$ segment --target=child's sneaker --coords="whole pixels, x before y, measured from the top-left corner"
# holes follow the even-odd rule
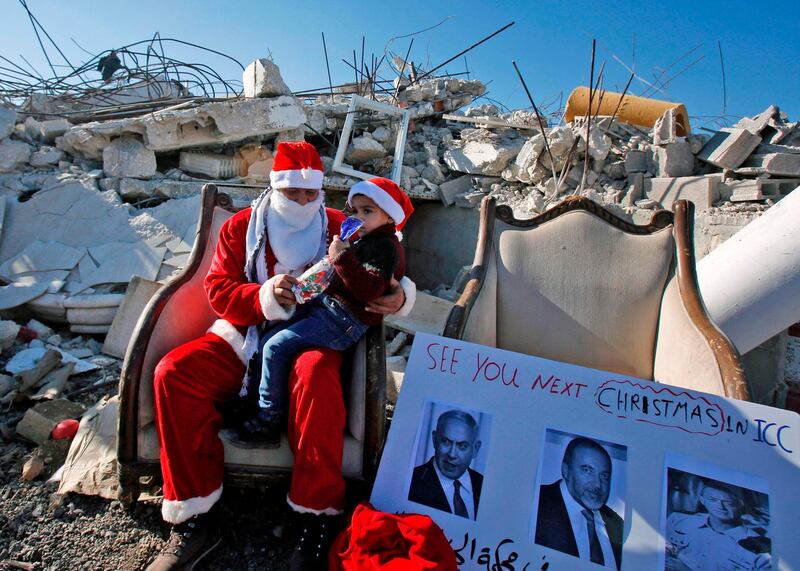
[[[282,423],[278,422],[268,413],[264,411],[259,411],[256,415],[240,423],[237,427],[221,431],[220,436],[239,447],[244,448],[280,448],[282,428],[281,427]]]

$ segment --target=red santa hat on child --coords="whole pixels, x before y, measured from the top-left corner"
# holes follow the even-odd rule
[[[397,231],[401,231],[414,209],[409,198],[405,193],[395,182],[386,178],[377,177],[365,181],[361,181],[351,186],[348,196],[348,204],[351,204],[352,197],[356,195],[364,195],[372,200],[394,220]]]
[[[288,188],[321,189],[323,180],[323,169],[320,157],[316,149],[310,144],[304,141],[298,142],[282,142],[278,144],[270,177],[271,188],[276,189]]]

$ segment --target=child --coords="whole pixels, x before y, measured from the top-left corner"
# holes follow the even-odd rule
[[[325,347],[342,351],[354,346],[370,326],[381,323],[382,315],[365,311],[366,304],[387,292],[391,278],[402,279],[405,269],[405,261],[399,233],[414,210],[410,200],[397,184],[386,178],[374,178],[354,184],[348,195],[348,204],[362,224],[358,231],[358,239],[351,244],[342,241],[336,235],[329,246],[328,254],[335,271],[331,281],[324,292],[306,304],[298,305],[294,317],[272,327],[261,338],[261,379],[259,387],[258,412],[237,428],[238,444],[247,447],[278,447],[288,401],[288,378],[292,361],[298,352],[309,347]]]

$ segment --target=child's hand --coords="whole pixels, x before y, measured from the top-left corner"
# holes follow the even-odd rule
[[[345,250],[349,247],[349,244],[340,240],[339,236],[335,235],[330,245],[328,250],[328,254],[331,259],[335,258]]]

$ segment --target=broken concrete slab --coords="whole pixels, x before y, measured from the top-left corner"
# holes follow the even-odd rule
[[[23,418],[16,427],[17,434],[24,438],[37,444],[41,444],[48,440],[53,429],[56,425],[64,420],[81,417],[86,409],[81,405],[65,399],[57,399],[38,404],[28,410]]]
[[[677,142],[677,113],[675,108],[669,108],[664,113],[655,123],[653,129],[653,143],[656,145],[664,145]]]
[[[71,289],[71,293],[77,293],[95,285],[102,284],[127,283],[132,275],[137,274],[149,279],[155,279],[167,248],[153,248],[145,243],[110,242],[89,249],[90,256],[99,265],[85,273],[81,272],[80,281],[80,287]]]
[[[721,200],[737,202],[756,200],[762,200],[764,197],[762,189],[762,184],[760,179],[748,179],[744,180],[727,180],[722,182],[719,187]]]
[[[73,374],[75,367],[75,363],[68,363],[63,366],[56,368],[43,377],[39,383],[40,387],[39,391],[30,397],[31,400],[52,400],[58,397],[62,392],[69,378]]]
[[[29,116],[25,121],[25,132],[30,138],[47,144],[53,143],[57,137],[63,135],[72,125],[64,118],[43,121],[39,121]]]
[[[729,131],[719,131],[712,136],[697,156],[701,160],[722,168],[734,169],[742,164],[761,142],[761,137],[752,133],[746,129],[733,129]]]
[[[472,176],[468,175],[464,175],[457,178],[439,185],[438,189],[443,203],[447,206],[451,206],[455,203],[457,195],[466,193],[473,190]]]
[[[39,297],[47,292],[49,285],[46,283],[13,283],[5,286],[0,286],[0,310],[10,309],[24,304]]]
[[[755,168],[764,173],[779,176],[788,176],[793,177],[800,176],[800,154],[788,153],[769,153],[767,154],[753,154],[744,162],[742,166],[748,168]]]
[[[141,136],[146,148],[155,151],[175,150],[193,146],[216,145],[238,141],[251,137],[258,137],[296,129],[305,123],[306,116],[302,106],[296,98],[285,95],[281,97],[237,99],[208,103],[192,109],[164,110],[138,117],[83,124],[69,129],[57,142],[58,147],[70,152],[97,159],[101,157],[103,149],[110,144],[113,138],[129,134]]]
[[[721,181],[721,175],[709,175],[705,176],[698,176],[644,179],[644,193],[647,198],[656,201],[665,209],[672,210],[676,200],[683,199],[693,202],[698,210],[709,208],[720,198],[719,185]]]
[[[4,140],[13,133],[15,128],[17,115],[15,110],[4,106],[0,106],[0,140]]]
[[[103,149],[103,170],[106,176],[115,177],[149,178],[155,175],[156,169],[155,153],[151,150],[147,149],[141,141],[132,137],[122,137],[116,139]]]
[[[694,156],[691,151],[691,147],[689,143],[684,141],[669,143],[662,146],[656,147],[656,156],[658,167],[658,177],[681,177],[693,175],[694,169]]]
[[[270,97],[284,95],[290,95],[291,91],[283,80],[278,66],[271,59],[261,58],[253,61],[247,66],[242,75],[242,79],[244,92],[244,96],[248,98],[259,97]]]
[[[737,122],[734,126],[734,128],[745,129],[756,135],[761,135],[764,130],[769,126],[773,125],[779,116],[779,111],[778,107],[774,105],[770,105],[769,107],[759,114],[752,118],[748,117],[744,117]]]
[[[26,349],[15,354],[6,364],[6,371],[13,374],[35,367],[39,360],[46,354],[48,350],[56,350],[61,356],[61,360],[64,364],[70,362],[75,363],[75,374],[79,374],[95,370],[99,368],[98,366],[86,361],[81,360],[61,348],[49,347],[36,347]]]
[[[51,270],[72,270],[86,253],[85,248],[73,248],[57,242],[38,240],[29,244],[16,256],[5,261],[0,267],[0,276],[12,282],[16,276],[30,272],[41,272]]]
[[[414,334],[420,332],[441,335],[448,316],[454,304],[449,301],[418,291],[415,303],[410,315],[403,317],[392,315],[386,316],[385,321],[386,325],[407,333]]]
[[[115,316],[103,345],[102,352],[115,357],[124,358],[133,331],[145,307],[152,297],[164,286],[155,281],[145,279],[135,275],[131,279],[125,294],[125,298]]]
[[[0,140],[0,173],[9,173],[17,170],[27,164],[30,158],[32,150],[31,146],[23,142],[9,139]]]
[[[106,243],[111,235],[116,241],[137,242],[141,236],[129,225],[129,205],[123,205],[115,191],[97,192],[88,180],[70,180],[37,192],[27,202],[8,201],[3,239],[0,243],[0,260],[6,260],[24,250],[27,245],[35,241],[51,241],[74,247],[82,247]]]
[[[648,172],[648,165],[647,154],[643,151],[635,150],[629,150],[625,156],[625,170],[628,174]]]
[[[469,174],[500,175],[512,158],[516,156],[524,143],[516,140],[512,143],[499,143],[476,141],[467,141],[465,145],[458,141],[453,141],[444,154],[444,162],[452,170]]]
[[[346,162],[352,165],[360,165],[368,161],[386,156],[386,151],[383,145],[374,139],[361,136],[363,137],[354,137],[348,147],[345,157]]]

